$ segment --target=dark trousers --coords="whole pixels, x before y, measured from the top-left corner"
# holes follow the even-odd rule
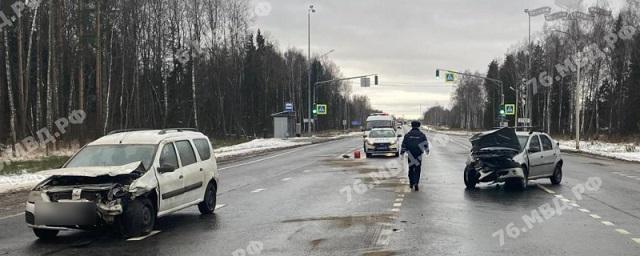
[[[408,155],[409,173],[408,173],[410,184],[413,185],[418,185],[420,180],[421,171],[421,167],[422,155],[415,157],[410,154]]]

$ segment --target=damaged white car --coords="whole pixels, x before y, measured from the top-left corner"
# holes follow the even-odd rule
[[[503,128],[501,129],[476,134],[470,138],[472,145],[471,153],[467,161],[464,173],[464,181],[467,188],[474,188],[480,182],[504,182],[509,186],[525,189],[529,180],[545,178],[549,178],[552,184],[559,184],[562,179],[562,167],[563,163],[558,143],[553,141],[547,134],[539,132],[516,132],[514,128]]]
[[[79,229],[91,229],[114,224],[124,237],[133,237],[146,234],[153,230],[157,218],[197,204],[201,214],[212,214],[216,205],[216,193],[218,185],[217,165],[209,139],[201,133],[190,129],[167,129],[165,130],[121,131],[113,132],[85,146],[78,152],[61,168],[39,173],[50,177],[36,186],[30,193],[26,205],[25,217],[27,224],[40,239],[54,238],[60,230]]]

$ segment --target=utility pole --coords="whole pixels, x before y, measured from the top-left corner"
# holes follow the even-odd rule
[[[311,75],[312,68],[311,53],[311,13],[315,13],[314,5],[310,5],[309,9],[308,10],[308,60],[309,64],[308,73],[308,117],[307,128],[309,135],[311,135],[312,131],[311,124],[312,126],[312,97],[311,92],[312,94]]]

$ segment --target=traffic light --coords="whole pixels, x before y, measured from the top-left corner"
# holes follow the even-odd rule
[[[500,107],[499,114],[500,112],[500,116],[505,116],[506,112],[505,113],[504,105],[501,105]]]
[[[316,117],[317,115],[317,104],[314,104],[312,111],[313,117]]]
[[[440,79],[440,71],[438,68],[436,71],[436,79]]]
[[[374,85],[379,85],[379,80],[377,75],[375,75],[374,78]]]

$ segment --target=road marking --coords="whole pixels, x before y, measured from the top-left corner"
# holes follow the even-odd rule
[[[395,201],[398,202],[402,202],[403,200],[403,198],[396,198]]]
[[[633,241],[639,244],[640,244],[640,238],[632,238]]]
[[[566,202],[571,202],[571,200],[564,198],[562,198],[561,201]]]
[[[127,239],[127,241],[138,241],[143,240],[147,238],[157,234],[161,232],[160,230],[153,230],[148,234],[144,236],[131,238]]]
[[[607,226],[614,226],[616,225],[611,222],[607,221],[602,221],[601,223]]]
[[[250,192],[252,193],[256,193],[266,190],[262,188],[258,189],[256,189]]]
[[[402,204],[400,203],[395,203],[394,202],[393,207],[401,207]]]
[[[562,195],[555,195],[555,197],[560,198],[564,198],[564,196]]]
[[[575,203],[574,203],[569,204],[573,207],[579,208],[581,206],[579,205]]]
[[[221,208],[227,205],[225,204],[217,204],[214,210],[220,209]]]
[[[590,211],[590,210],[582,208],[580,209],[579,210],[585,213],[589,213]]]
[[[631,233],[623,229],[616,229],[617,232],[624,235],[628,235],[631,234]]]
[[[290,180],[293,178],[288,177],[286,178],[281,179],[281,181],[285,181],[285,182]]]
[[[307,173],[312,172],[312,170],[305,170],[302,172]]]
[[[304,149],[308,149],[309,147],[313,147],[321,144],[316,144],[314,145],[304,146],[297,149],[285,152],[267,157],[243,163],[231,166],[230,166],[225,167],[217,169],[220,171],[239,167],[256,163],[275,158],[281,156],[289,154],[295,152],[300,151]]]
[[[398,197],[403,198],[405,195],[401,193],[402,194],[398,194]]]
[[[538,188],[539,188],[550,194],[555,194],[555,192],[539,184],[536,184]]]
[[[24,215],[24,212],[16,214],[3,217],[0,217],[0,220],[3,220],[11,218],[16,217],[23,215]]]
[[[399,209],[398,208],[394,208],[390,211],[397,212],[399,212]]]
[[[598,215],[594,214],[590,214],[591,217],[595,219],[599,219],[602,218]]]

